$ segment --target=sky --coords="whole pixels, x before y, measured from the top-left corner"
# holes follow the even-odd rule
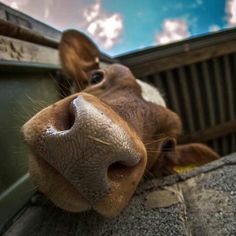
[[[226,28],[236,27],[236,0],[140,0],[0,0],[2,2],[62,31],[69,28],[79,29],[89,35],[98,45],[102,51],[112,56],[118,55],[152,46],[162,45],[196,36],[222,30]]]

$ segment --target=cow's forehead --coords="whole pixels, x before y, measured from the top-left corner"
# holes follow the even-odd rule
[[[142,96],[144,100],[155,103],[156,104],[161,106],[166,107],[166,104],[160,92],[157,88],[155,88],[147,83],[137,79],[137,81],[141,88],[142,92]]]

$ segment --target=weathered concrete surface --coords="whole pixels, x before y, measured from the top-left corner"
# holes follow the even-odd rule
[[[39,195],[34,197],[25,209],[23,209],[13,221],[11,225],[6,231],[4,235],[111,235],[150,235],[177,236],[186,235],[213,236],[236,235],[236,154],[232,154],[220,160],[197,169],[187,174],[170,176],[161,180],[155,180],[144,181],[139,187],[129,205],[120,216],[114,219],[105,219],[101,217],[94,212],[90,212],[79,214],[70,214],[54,207]]]

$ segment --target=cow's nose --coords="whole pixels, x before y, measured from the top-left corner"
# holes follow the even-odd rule
[[[64,109],[60,106],[58,116],[53,117],[56,121],[52,122],[41,137],[42,146],[44,151],[42,157],[72,184],[80,193],[83,197],[93,204],[102,198],[105,194],[109,193],[110,187],[110,182],[113,177],[113,171],[116,167],[120,169],[124,168],[131,169],[138,164],[142,158],[143,153],[138,146],[135,136],[124,120],[109,107],[93,96],[82,93],[71,102],[66,104]],[[126,178],[122,175],[126,172],[120,172],[120,178]],[[63,115],[61,115],[62,110],[65,110]],[[115,172],[117,176],[117,169]]]

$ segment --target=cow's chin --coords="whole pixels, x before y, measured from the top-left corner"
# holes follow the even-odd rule
[[[120,214],[120,213],[128,203],[134,192],[144,173],[146,165],[147,158],[146,157],[141,160],[138,165],[127,170],[127,168],[125,171],[115,167],[111,167],[111,170],[108,171],[108,178],[109,176],[109,171],[112,171],[111,187],[111,191],[96,204],[92,205],[85,199],[81,195],[78,190],[74,187],[59,173],[50,165],[44,160],[35,156],[31,155],[29,161],[29,171],[32,178],[34,182],[37,186],[39,190],[44,194],[58,207],[64,210],[71,212],[82,212],[87,211],[92,209],[101,215],[105,217],[110,218],[114,217]],[[122,178],[125,174],[126,178]]]

